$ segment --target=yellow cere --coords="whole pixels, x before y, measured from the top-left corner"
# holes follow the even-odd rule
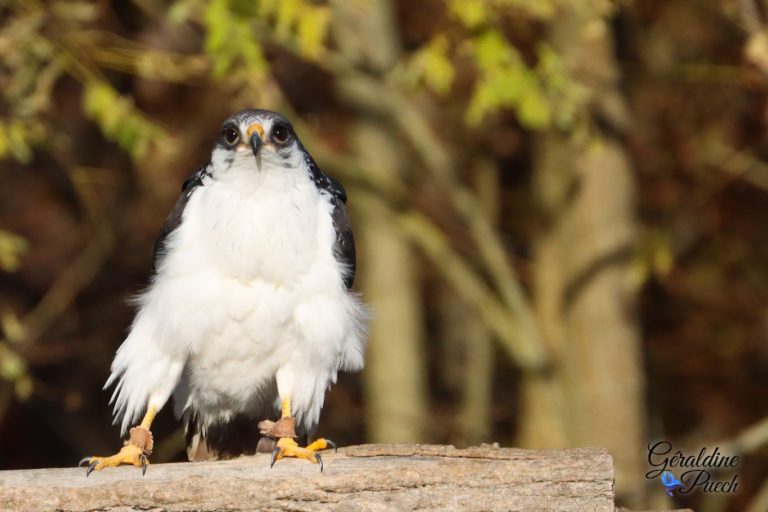
[[[247,129],[247,135],[249,140],[255,130],[259,135],[263,140],[264,136],[264,130],[261,124],[257,123],[252,123]]]

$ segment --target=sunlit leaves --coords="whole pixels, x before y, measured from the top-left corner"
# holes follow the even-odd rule
[[[469,41],[470,54],[477,70],[477,76],[466,111],[466,122],[471,126],[476,126],[487,116],[505,108],[510,108],[515,111],[522,125],[532,129],[540,129],[548,126],[552,118],[552,103],[547,95],[547,83],[551,81],[553,85],[564,91],[568,87],[567,77],[552,54],[545,54],[545,67],[540,70],[530,68],[522,59],[520,55],[499,30],[491,28],[483,31]],[[406,77],[422,82],[439,95],[446,95],[452,86],[456,71],[452,58],[450,41],[446,35],[438,34],[430,42],[415,53],[408,65]]]
[[[27,398],[31,395],[33,383],[28,373],[28,369],[26,363],[23,358],[4,343],[0,343],[0,379],[8,381],[14,384],[16,395],[22,400]]]
[[[18,117],[4,120],[0,120],[0,159],[11,157],[22,163],[27,163],[32,159],[33,153],[33,147],[39,143],[45,136],[45,131],[41,123],[35,119]]]
[[[661,278],[669,274],[675,263],[675,259],[669,234],[658,231],[649,231],[641,237],[628,270],[628,283],[634,289],[640,289],[653,276]]]
[[[449,55],[449,39],[442,34],[435,37],[412,57],[408,65],[408,72],[412,75],[416,82],[424,82],[427,86],[438,94],[443,95],[448,93],[453,83],[455,75],[455,69]]]
[[[448,0],[449,14],[463,24],[466,28],[474,29],[491,24],[503,15],[524,13],[527,17],[542,19],[548,19],[555,15],[556,11],[555,0]]]
[[[40,116],[50,107],[54,84],[63,72],[60,60],[56,58],[56,47],[40,33],[45,19],[45,12],[30,9],[22,15],[11,17],[0,29],[0,93],[2,95],[5,117],[0,120],[0,159],[13,158],[23,163],[27,163],[32,159],[34,147],[46,137],[45,125]]]
[[[87,117],[95,121],[107,138],[113,140],[136,160],[140,160],[145,156],[151,145],[160,142],[164,137],[164,131],[148,119],[137,109],[131,100],[120,95],[110,86],[103,82],[95,81],[85,85],[85,90],[83,96],[83,109]]]
[[[213,0],[206,6],[203,20],[206,28],[205,45],[205,50],[213,59],[213,76],[220,79],[237,64],[244,66],[249,70],[259,75],[265,73],[266,65],[261,47],[250,23],[250,19],[245,12],[235,12],[232,3],[228,0]]]
[[[48,107],[51,101],[53,85],[63,71],[55,44],[42,34],[42,28],[45,18],[45,12],[29,11],[21,15],[10,18],[8,23],[0,29],[0,60],[3,72],[0,76],[0,90],[3,98],[12,114],[21,117],[27,117],[35,115]]]
[[[573,80],[561,56],[547,44],[540,44],[537,53],[538,60],[536,71],[551,107],[553,124],[561,129],[571,129],[578,120],[579,116],[584,110],[587,99],[587,91],[584,86]]]
[[[259,16],[261,20],[274,26],[274,34],[277,40],[295,48],[299,54],[308,59],[313,60],[320,57],[324,49],[324,43],[331,17],[331,12],[328,6],[318,4],[305,0],[262,0],[258,5]]]
[[[0,229],[0,269],[9,272],[14,272],[19,267],[21,259],[21,255],[28,249],[28,242],[22,237],[8,231]]]
[[[477,125],[486,115],[504,107],[514,108],[522,125],[535,129],[546,127],[550,121],[551,110],[537,76],[523,61],[516,49],[508,43],[500,32],[491,28],[476,38],[473,45],[473,52],[479,75],[466,112],[467,122],[471,125]]]
[[[493,0],[493,3],[499,8],[515,8],[525,12],[529,16],[541,19],[548,19],[552,17],[556,14],[556,3],[561,0]]]
[[[205,7],[202,21],[205,28],[205,51],[212,59],[214,77],[220,78],[242,66],[246,70],[263,77],[267,70],[261,43],[266,39],[274,39],[293,48],[302,56],[311,60],[319,58],[324,50],[324,43],[330,19],[329,7],[302,0],[263,0],[258,2],[238,0],[211,0]],[[188,2],[180,2],[176,16],[188,16],[191,9]]]
[[[4,306],[0,311],[0,331],[5,336],[0,341],[0,381],[7,381],[13,385],[16,396],[22,400],[29,398],[33,390],[33,381],[26,362],[22,356],[16,349],[23,341],[26,333],[23,323],[11,308]]]
[[[485,0],[449,0],[448,5],[450,14],[459,20],[462,24],[468,28],[474,28],[479,26],[487,21],[491,13],[491,4]]]
[[[460,36],[453,35],[456,48],[470,48],[469,53],[476,67],[477,75],[466,112],[465,119],[470,126],[476,126],[487,116],[506,108],[514,110],[522,126],[532,129],[544,129],[553,124],[565,128],[573,122],[581,103],[578,91],[570,82],[564,66],[552,50],[542,45],[537,53],[538,63],[528,65],[516,49],[505,37],[505,21],[521,14],[533,19],[549,19],[556,14],[556,2],[552,0],[532,2],[524,0],[448,0],[448,16],[463,28]],[[445,45],[435,45],[435,41],[443,41],[447,36],[440,34],[433,37],[431,43],[418,52],[414,60],[424,69],[424,83],[437,92],[445,92],[448,79],[454,70],[450,56],[443,51]]]
[[[314,59],[318,58],[322,55],[323,45],[330,20],[330,11],[327,7],[319,6],[305,6],[303,13],[298,17],[296,34],[300,53],[305,56]]]
[[[290,35],[291,29],[298,15],[300,4],[300,0],[282,0],[278,2],[271,1],[269,2],[264,2],[264,6],[261,11],[262,15],[269,17],[273,16],[275,20],[275,27],[278,37],[284,38]]]

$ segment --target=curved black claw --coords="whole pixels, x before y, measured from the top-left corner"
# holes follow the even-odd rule
[[[92,458],[91,456],[87,456],[85,457],[79,461],[78,466],[78,467],[82,467],[85,463],[91,460]]]
[[[98,463],[97,461],[92,461],[88,466],[88,467],[86,475],[88,478],[89,476],[95,469]]]
[[[320,468],[320,472],[322,473],[324,468],[323,461],[321,455],[317,453],[315,453],[315,457],[316,457]]]
[[[337,450],[337,446],[333,441],[326,439],[326,444],[334,449],[334,452],[337,453],[338,449]]]
[[[143,477],[146,473],[147,468],[148,464],[148,460],[146,456],[147,455],[142,454],[140,457],[140,460],[142,472]]]
[[[280,452],[280,448],[275,448],[272,452],[271,458],[271,462],[270,467],[272,468],[277,460],[277,456],[278,456]]]

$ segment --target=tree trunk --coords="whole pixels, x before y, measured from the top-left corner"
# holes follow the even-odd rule
[[[358,231],[361,265],[360,283],[367,301],[375,306],[369,332],[369,340],[365,374],[368,439],[375,442],[417,442],[423,440],[428,411],[425,371],[426,365],[423,355],[423,316],[420,283],[415,265],[414,250],[395,225],[393,214],[385,200],[359,189],[356,193],[365,219]],[[384,72],[396,63],[399,55],[398,38],[390,4],[384,0],[373,0],[362,3],[334,0],[332,4],[334,14],[332,30],[334,40],[345,60],[365,74],[366,68]],[[338,77],[339,93],[359,120],[353,131],[352,148],[358,161],[363,162],[368,173],[385,181],[403,173],[406,150],[376,112],[352,100],[345,90],[356,83],[354,77]]]
[[[526,446],[606,446],[615,457],[617,492],[633,505],[642,501],[646,424],[640,340],[635,314],[635,289],[630,285],[629,274],[636,224],[634,213],[635,186],[629,162],[615,133],[621,129],[622,103],[617,90],[617,71],[604,7],[596,2],[586,2],[559,17],[552,30],[551,42],[577,81],[596,92],[588,107],[588,119],[581,127],[591,133],[550,131],[539,137],[535,159],[534,192],[545,222],[536,240],[534,283],[535,305],[543,337],[555,360],[555,371],[550,377],[526,382],[526,409],[523,416],[522,438]],[[554,387],[561,400],[555,419],[546,420],[551,411],[538,411],[539,394]]]
[[[360,191],[358,195],[365,218],[359,238],[361,262],[361,285],[367,301],[375,306],[369,332],[369,342],[365,374],[368,439],[373,442],[418,442],[424,440],[428,409],[425,375],[426,362],[423,355],[423,311],[419,278],[413,249],[398,229],[388,206],[383,200],[371,194]],[[361,161],[371,162],[371,173],[399,172],[400,164],[397,156],[401,153],[385,131],[375,124],[361,123],[357,130],[355,143]]]

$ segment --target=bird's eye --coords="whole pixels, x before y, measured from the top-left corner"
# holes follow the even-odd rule
[[[275,126],[272,132],[272,137],[274,141],[280,144],[286,143],[290,136],[290,132],[288,127],[285,125],[279,124]]]
[[[233,146],[239,142],[240,138],[240,133],[235,127],[231,126],[226,126],[222,132],[224,138],[228,145]]]

